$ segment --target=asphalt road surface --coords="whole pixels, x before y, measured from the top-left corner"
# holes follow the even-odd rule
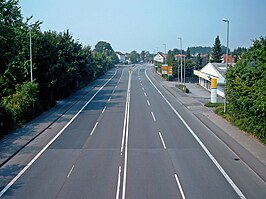
[[[266,183],[243,162],[235,158],[236,154],[208,129],[158,83],[150,66],[145,64],[124,66],[111,70],[103,77],[103,81],[74,106],[55,124],[0,169],[0,194],[2,198],[38,199],[42,198],[83,199],[198,199],[224,199],[247,198],[255,199],[266,198]]]

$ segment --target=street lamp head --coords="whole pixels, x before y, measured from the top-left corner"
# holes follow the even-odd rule
[[[222,20],[223,22],[227,22],[228,24],[229,20],[224,18]]]

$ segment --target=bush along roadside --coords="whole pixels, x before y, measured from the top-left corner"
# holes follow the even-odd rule
[[[187,93],[191,92],[189,90],[185,85],[181,84],[177,84],[176,87],[178,88],[182,91],[186,93]]]
[[[227,105],[226,113],[224,113],[224,104],[219,104],[206,103],[205,106],[211,107],[215,107],[215,113],[223,117],[240,129],[255,136],[257,138],[264,144],[266,144],[266,47],[266,37],[256,40],[255,40],[251,48],[245,53],[242,56],[235,66],[230,66],[226,74],[226,93],[228,102]]]
[[[227,109],[227,113],[230,117],[231,121],[242,130],[254,135],[258,138],[266,145],[266,37],[254,41],[252,46],[242,56],[235,66],[230,66],[226,74],[226,79],[227,83],[226,86],[226,90],[228,102]]]

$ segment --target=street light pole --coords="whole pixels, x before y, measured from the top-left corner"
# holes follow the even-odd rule
[[[33,82],[33,76],[32,61],[32,39],[31,30],[31,26],[29,26],[30,41],[30,68],[31,82]]]
[[[180,37],[177,38],[180,40],[181,54],[181,85],[183,82],[183,71],[182,58],[182,38]]]
[[[226,26],[227,32],[226,30],[227,34],[227,41],[226,56],[226,72],[228,68],[228,55],[229,51],[228,53],[229,49],[228,47],[229,43],[229,20],[227,19],[222,19],[222,21],[227,23],[227,28]],[[226,80],[225,78],[225,82],[224,95],[224,114],[226,111]]]
[[[163,44],[165,49],[165,66],[166,64],[166,44]]]

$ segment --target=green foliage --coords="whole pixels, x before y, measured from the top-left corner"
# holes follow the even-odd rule
[[[112,64],[116,64],[120,61],[119,60],[111,45],[107,42],[103,41],[99,41],[95,46],[95,47],[94,51],[98,53],[104,54],[106,56],[111,60]]]
[[[175,56],[173,52],[171,51],[169,51],[166,59],[166,63],[170,66],[176,65]]]
[[[247,52],[243,54],[241,59],[237,63],[234,67],[231,66],[226,74],[227,85],[227,91],[226,89],[227,97],[229,102],[228,107],[228,113],[232,118],[233,122],[238,125],[241,129],[245,130],[255,135],[259,138],[266,144],[266,75],[266,39],[265,37],[258,40],[254,41],[253,45]]]
[[[115,53],[110,44],[106,42],[99,42],[96,47],[94,54],[88,46],[83,46],[73,39],[68,30],[62,33],[58,33],[53,31],[41,32],[40,27],[41,23],[38,21],[28,26],[29,20],[33,17],[23,20],[17,0],[1,0],[0,3],[0,90],[0,128],[6,131],[20,125],[32,118],[36,114],[48,109],[56,104],[56,100],[66,97],[76,90],[86,85],[104,73],[118,62],[118,58]],[[34,84],[29,83],[30,77],[30,66],[29,47],[30,33],[31,31],[32,43],[33,71]],[[3,120],[8,117],[13,117],[9,120]],[[9,124],[8,121],[14,121],[14,124]],[[35,111],[33,112],[33,101]]]
[[[198,54],[196,53],[205,54],[210,54],[212,52],[212,48],[210,47],[206,47],[199,46],[195,47],[190,47],[189,50],[190,48],[190,53],[193,54]]]
[[[13,94],[9,96],[3,98],[3,103],[5,107],[13,112],[14,119],[16,124],[18,125],[22,124],[32,118],[32,111],[31,107],[32,107],[34,102],[37,100],[37,96],[38,86],[36,83],[27,82],[16,86],[16,92]]]
[[[245,48],[237,47],[239,48],[235,49],[234,50],[232,53],[232,54],[235,58],[235,61],[236,63],[244,52],[247,52],[247,49]]]
[[[190,48],[188,46],[186,53],[186,59],[190,60],[191,58]]]
[[[200,53],[199,53],[196,58],[195,65],[197,66],[194,68],[199,69],[201,69],[203,67],[202,62],[203,64],[203,60]]]
[[[145,50],[141,51],[140,56],[140,60],[144,62],[145,60],[145,51],[143,51]]]
[[[217,107],[223,105],[223,103],[216,103],[206,102],[204,105],[204,106],[209,107]]]
[[[7,108],[4,104],[0,103],[0,138],[8,132],[13,129],[14,125],[13,114],[11,110]]]
[[[187,93],[191,92],[189,90],[185,85],[181,84],[177,84],[176,87],[178,88],[182,91],[186,93]]]
[[[132,51],[129,55],[129,58],[132,64],[137,63],[139,62],[140,56],[136,51]]]
[[[221,58],[223,53],[222,52],[221,43],[218,35],[215,40],[214,47],[213,45],[212,52],[212,57],[211,62],[217,63],[221,63],[222,62]]]

